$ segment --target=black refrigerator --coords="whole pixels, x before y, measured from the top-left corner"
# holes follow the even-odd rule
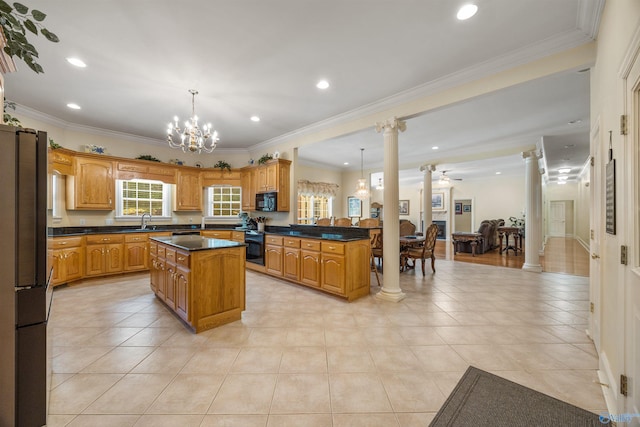
[[[47,412],[47,323],[52,293],[49,287],[51,269],[47,262],[47,137],[46,133],[0,125],[0,234],[2,253],[0,257],[0,388],[2,396],[0,400],[0,425],[26,427],[46,425]]]

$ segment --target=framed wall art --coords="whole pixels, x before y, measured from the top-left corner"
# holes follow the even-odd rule
[[[399,200],[399,215],[409,215],[410,213],[409,209],[410,205],[410,201],[408,200]]]
[[[445,210],[444,203],[444,192],[433,192],[432,195],[432,210],[435,211],[441,211]]]
[[[462,208],[463,204],[459,202],[456,202],[455,205],[455,214],[458,215],[462,215]]]
[[[350,196],[347,199],[348,213],[348,217],[358,217],[358,218],[362,216],[362,201],[356,197]]]

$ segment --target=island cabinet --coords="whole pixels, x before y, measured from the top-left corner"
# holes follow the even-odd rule
[[[123,246],[124,240],[123,235],[119,234],[98,234],[86,236],[86,253],[85,276],[95,276],[123,272],[124,256]]]
[[[267,234],[265,238],[265,271],[269,274],[344,297],[350,301],[369,294],[370,279],[369,260],[369,240],[365,239],[349,241],[342,241],[308,238],[297,238],[293,237]]]
[[[90,157],[76,157],[74,160],[74,175],[67,177],[66,206],[66,210],[113,210],[115,201],[114,197],[115,185],[113,169],[113,161],[97,159]]]
[[[75,236],[73,237],[59,237],[50,239],[49,244],[50,257],[53,269],[51,282],[53,286],[62,284],[82,278],[84,274],[84,236]]]
[[[203,186],[202,182],[202,178],[199,170],[179,169],[176,173],[176,188],[174,194],[174,211],[201,211],[202,209]]]
[[[196,333],[240,319],[241,313],[245,308],[245,244],[223,240],[206,238],[199,236],[174,236],[162,238],[152,238],[150,244],[151,263],[150,276],[150,285],[157,298],[164,302],[192,330]]]

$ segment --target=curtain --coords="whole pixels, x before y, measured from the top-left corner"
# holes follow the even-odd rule
[[[307,180],[299,180],[297,188],[299,195],[312,196],[331,197],[335,197],[337,190],[339,187],[337,184],[320,182],[311,182]]]

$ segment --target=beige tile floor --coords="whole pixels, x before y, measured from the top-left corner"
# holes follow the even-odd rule
[[[53,376],[49,410],[49,426],[337,426],[427,426],[469,364],[478,367],[597,413],[607,409],[595,374],[598,364],[595,350],[585,331],[588,320],[588,278],[552,273],[535,274],[507,268],[437,260],[437,274],[423,277],[419,269],[401,274],[401,286],[408,297],[398,304],[376,300],[377,285],[368,296],[353,303],[253,272],[247,271],[247,307],[242,320],[194,336],[150,293],[147,274],[95,280],[56,289],[51,323]]]

